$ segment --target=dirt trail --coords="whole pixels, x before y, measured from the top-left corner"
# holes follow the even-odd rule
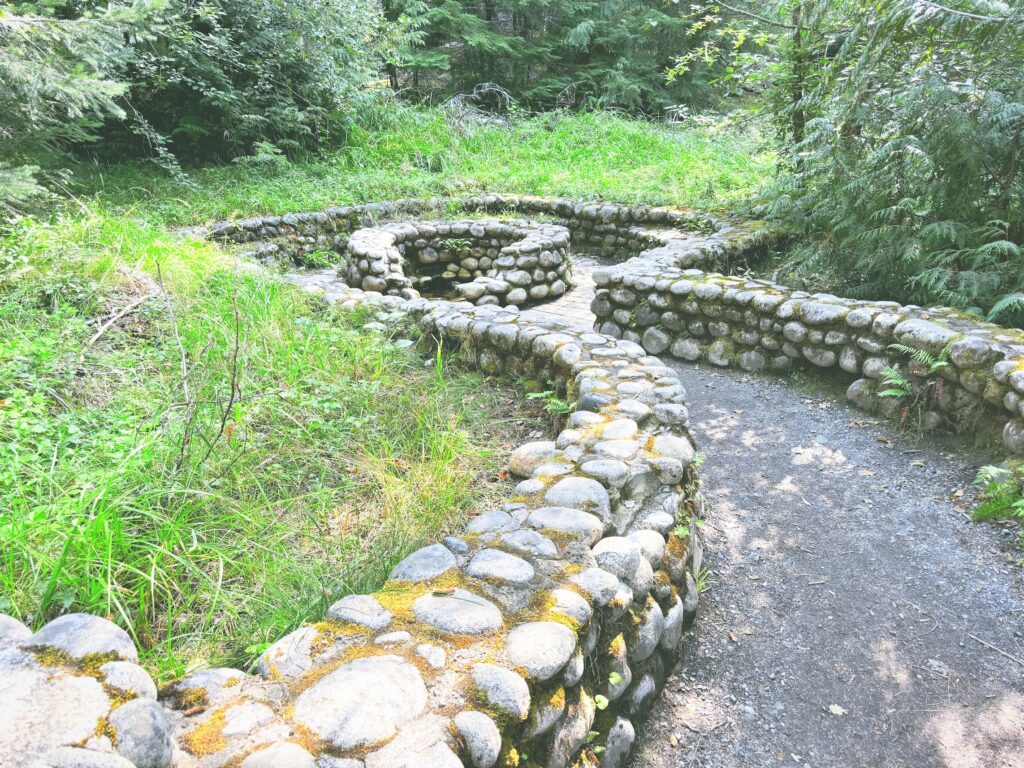
[[[694,632],[687,637],[683,658],[648,720],[633,765],[638,768],[815,766],[883,766],[981,768],[1024,766],[1024,668],[978,640],[1024,661],[1024,572],[1013,563],[1019,556],[1012,529],[971,523],[954,492],[967,487],[982,456],[963,453],[962,446],[930,438],[917,443],[831,397],[808,393],[780,380],[694,366],[678,366],[690,397],[694,426],[704,463],[701,472],[709,503],[706,562],[711,571]]]
[[[1024,768],[1024,577],[1014,529],[970,523],[966,502],[953,494],[966,489],[986,457],[952,438],[916,440],[847,406],[841,392],[808,394],[791,382],[705,366],[677,365],[690,397],[694,429],[704,461],[701,472],[709,504],[705,562],[710,571],[696,626],[685,640],[684,654],[642,732],[632,768],[924,768]],[[577,288],[540,311],[589,327],[593,260],[576,265]]]

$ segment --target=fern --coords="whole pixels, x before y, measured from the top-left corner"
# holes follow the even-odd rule
[[[912,382],[904,376],[898,368],[886,366],[881,372],[883,382],[887,388],[878,392],[880,397],[894,398],[901,399],[911,397],[914,392]]]
[[[985,466],[979,470],[975,482],[983,487],[979,496],[979,501],[972,513],[973,520],[1018,519],[1024,526],[1024,462],[1012,462],[1008,467]],[[1024,528],[1020,539],[1024,544]]]
[[[1002,323],[1024,324],[1024,96],[1019,75],[1024,67],[1024,9],[1018,4],[990,5],[968,0],[956,6],[888,0],[866,5],[815,0],[784,6],[801,29],[798,45],[788,30],[775,32],[780,76],[767,91],[783,146],[783,173],[767,187],[754,211],[781,221],[802,239],[787,271],[803,277],[813,288],[925,304],[942,304],[978,312]],[[740,23],[727,9],[721,13],[732,23]]]
[[[986,318],[991,321],[999,321],[1007,317],[1014,317],[1019,324],[1021,318],[1024,314],[1024,292],[1016,292],[1004,296],[995,303],[989,311]]]

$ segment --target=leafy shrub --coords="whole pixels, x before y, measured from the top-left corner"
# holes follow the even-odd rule
[[[53,188],[63,192],[68,150],[102,139],[94,150],[103,157],[145,156],[180,176],[179,161],[221,160],[253,152],[263,165],[273,152],[293,154],[341,134],[356,111],[372,97],[365,87],[378,60],[378,15],[366,0],[169,0],[117,0],[106,6],[93,2],[59,4],[35,0],[0,11],[0,204],[0,217],[8,218],[39,204]]]
[[[148,128],[127,135],[113,129],[108,139],[164,136],[170,149],[181,158],[200,160],[232,157],[251,152],[260,142],[269,142],[289,154],[314,146],[342,126],[368,97],[363,87],[371,77],[378,58],[376,49],[377,15],[367,0],[172,0],[154,23],[160,32],[149,45],[135,49],[128,72],[130,104]]]

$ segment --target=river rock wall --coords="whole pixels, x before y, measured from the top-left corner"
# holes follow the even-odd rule
[[[688,264],[644,256],[593,273],[598,289],[592,303],[596,330],[639,343],[650,353],[753,371],[767,370],[782,371],[797,365],[840,371],[852,377],[846,397],[860,408],[904,421],[913,417],[924,430],[946,426],[958,431],[972,431],[981,424],[1001,428],[1004,446],[1013,453],[1024,453],[1024,333],[986,323],[948,308],[925,308],[882,301],[851,300],[826,294],[808,294],[768,281],[746,279],[684,268]],[[880,393],[894,389],[889,369],[896,369],[910,387],[905,398]]]
[[[325,211],[249,218],[216,223],[201,232],[221,242],[252,244],[252,252],[259,257],[284,256],[301,262],[305,255],[319,251],[333,251],[345,255],[352,232],[385,222],[425,217],[450,218],[460,213],[546,217],[569,230],[574,250],[620,261],[655,249],[654,258],[687,259],[706,268],[725,267],[735,259],[761,250],[772,240],[769,231],[755,223],[741,224],[678,208],[583,201],[561,198],[503,194],[488,194],[460,198],[416,199],[329,208]]]
[[[404,221],[356,230],[347,242],[348,267],[345,273],[349,284],[370,291],[410,298],[418,297],[421,292],[444,293],[449,286],[467,300],[479,305],[492,304],[522,306],[562,296],[571,284],[570,234],[566,228],[555,224],[524,221],[469,220],[465,221]]]
[[[625,765],[637,726],[674,664],[683,630],[694,619],[701,554],[693,520],[702,514],[683,387],[673,372],[635,343],[577,330],[517,309],[373,295],[333,282],[323,285],[326,299],[348,305],[367,303],[411,314],[429,338],[485,372],[547,380],[577,405],[556,439],[527,443],[513,452],[508,471],[519,480],[506,503],[471,519],[461,534],[425,547],[399,563],[379,593],[342,597],[322,619],[279,640],[264,654],[254,675],[235,669],[204,669],[157,692],[127,634],[104,619],[78,614],[59,617],[34,633],[9,617],[0,617],[0,678],[4,687],[0,734],[0,764],[80,768],[214,768],[445,768],[509,766],[564,768],[583,760],[609,768]]]

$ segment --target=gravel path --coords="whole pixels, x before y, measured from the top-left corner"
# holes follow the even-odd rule
[[[709,510],[704,528],[710,576],[694,632],[687,637],[684,656],[647,722],[633,768],[816,766],[944,766],[966,768],[1024,766],[1024,580],[1012,529],[971,523],[965,515],[968,504],[953,495],[968,486],[982,458],[932,438],[918,444],[829,396],[811,395],[781,380],[692,366],[677,367],[689,392]],[[1022,661],[1012,662],[982,641]]]
[[[694,631],[686,637],[682,658],[642,731],[631,768],[926,768],[1024,768],[1024,576],[1014,528],[970,523],[964,492],[986,457],[951,438],[916,441],[846,405],[841,392],[809,394],[790,381],[692,365],[677,366],[690,396],[693,425],[704,462],[701,472],[709,504],[705,532],[705,564],[710,570]],[[533,311],[590,329],[594,259],[575,257],[573,290]]]

